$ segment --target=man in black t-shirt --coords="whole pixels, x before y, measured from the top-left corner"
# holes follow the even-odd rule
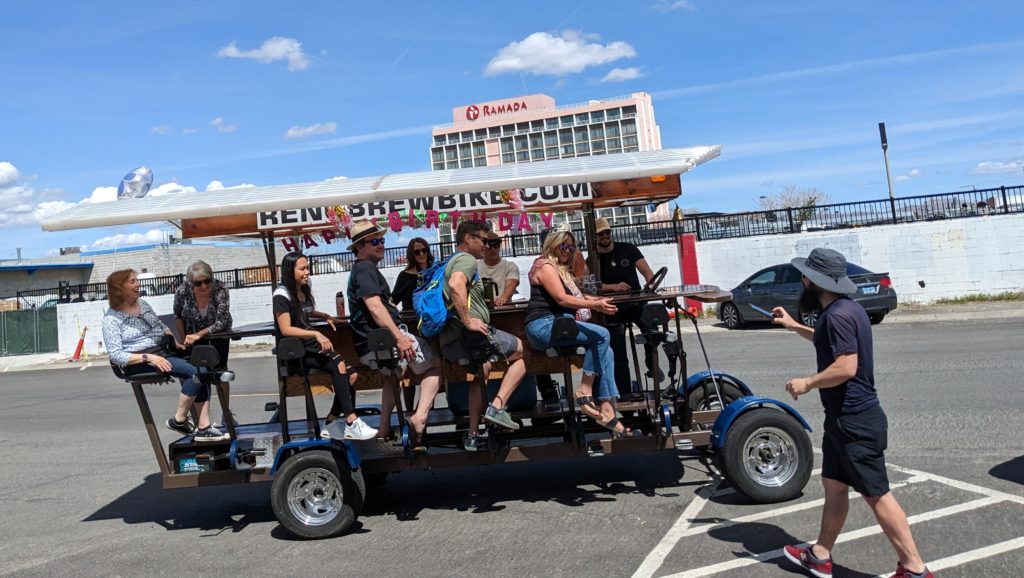
[[[416,412],[409,418],[418,442],[425,429],[429,411],[438,392],[440,380],[440,365],[438,356],[426,341],[410,333],[405,325],[401,323],[397,309],[391,301],[391,289],[377,266],[385,255],[384,231],[367,221],[358,221],[351,229],[352,244],[348,247],[357,258],[350,273],[347,291],[350,313],[349,323],[353,334],[355,348],[362,361],[372,369],[381,369],[376,366],[376,356],[368,347],[367,339],[371,331],[381,328],[389,330],[396,340],[399,355],[413,373],[422,376],[420,384],[421,394]],[[384,387],[382,393],[382,411],[379,437],[387,438],[391,428],[391,413],[395,405],[394,393],[390,387]]]
[[[639,291],[642,287],[637,273],[639,272],[647,283],[653,276],[653,272],[638,248],[634,244],[613,241],[610,223],[604,218],[598,218],[595,224],[595,232],[597,239],[597,249],[600,261],[600,288],[605,293]],[[615,377],[618,390],[623,399],[629,399],[632,392],[625,327],[629,323],[636,324],[642,333],[646,328],[641,325],[643,304],[638,303],[620,305],[618,313],[607,317],[607,323],[611,324],[611,346],[615,355]],[[663,372],[658,368],[653,367],[653,353],[650,346],[645,345],[645,354],[648,376],[655,377],[660,381],[663,377]]]
[[[815,328],[805,326],[794,320],[782,306],[773,308],[773,322],[813,342],[816,352],[818,373],[809,377],[792,378],[785,387],[794,399],[817,388],[825,411],[821,474],[825,495],[822,523],[816,543],[808,547],[787,545],[783,552],[789,560],[819,577],[831,577],[831,552],[846,519],[850,486],[863,496],[899,557],[895,577],[912,578],[932,576],[918,554],[905,513],[890,491],[884,457],[887,441],[887,419],[876,394],[873,366],[873,346],[870,322],[863,308],[846,296],[858,290],[847,275],[845,257],[834,250],[813,249],[808,259],[798,258],[791,262],[803,275],[804,290],[797,303],[801,313],[819,312]]]

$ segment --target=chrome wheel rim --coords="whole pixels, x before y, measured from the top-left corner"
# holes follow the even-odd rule
[[[738,315],[738,311],[735,306],[731,304],[728,304],[722,307],[722,319],[726,326],[732,328],[738,326],[739,322]]]
[[[334,474],[324,468],[312,468],[293,478],[288,486],[287,496],[288,506],[292,515],[303,524],[309,526],[321,526],[329,523],[337,517],[344,503],[344,492],[339,480]]]
[[[773,427],[765,427],[755,431],[748,437],[743,445],[743,461],[745,472],[750,479],[764,487],[779,487],[784,485],[794,477],[798,469],[799,459],[796,443],[790,435],[781,429]]]

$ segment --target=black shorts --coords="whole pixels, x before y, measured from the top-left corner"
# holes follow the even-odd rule
[[[822,477],[835,480],[852,487],[861,494],[868,497],[880,497],[890,491],[883,452],[887,447],[887,418],[880,405],[857,413],[826,416],[824,425]]]

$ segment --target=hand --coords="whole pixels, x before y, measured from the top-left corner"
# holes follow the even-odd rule
[[[316,339],[321,349],[322,354],[323,353],[333,352],[333,344],[327,337],[320,333],[316,333]]]
[[[503,306],[503,305],[507,304],[509,300],[506,298],[499,296],[494,299],[494,305],[497,307]]]
[[[160,371],[165,373],[171,371],[171,365],[167,359],[161,356],[153,354],[148,354],[147,356],[149,364],[154,366]]]
[[[483,322],[479,319],[475,318],[471,318],[468,324],[466,324],[466,328],[468,331],[481,333],[486,336],[490,333],[488,325]]]
[[[179,343],[176,339],[174,342],[176,350],[183,351],[186,349],[186,346],[180,342]]]
[[[415,358],[415,349],[411,338],[403,334],[396,340],[397,344],[397,347],[402,358],[410,361]]]
[[[787,382],[786,389],[795,400],[800,396],[811,390],[808,378],[793,378]]]
[[[623,292],[630,291],[631,288],[628,283],[624,282],[620,282],[620,283],[613,285],[613,291],[619,292]]]
[[[603,313],[611,315],[617,313],[617,307],[611,303],[609,299],[597,299],[594,308]]]
[[[799,325],[788,313],[783,307],[775,307],[771,310],[773,316],[771,322],[774,324],[779,325],[787,329],[791,329]]]
[[[193,333],[195,334],[190,334],[186,336],[184,342],[184,346],[187,347],[192,345],[204,337],[198,333]]]
[[[332,330],[332,331],[336,331],[336,329],[335,322],[339,320],[338,319],[332,316],[328,315],[325,320]]]

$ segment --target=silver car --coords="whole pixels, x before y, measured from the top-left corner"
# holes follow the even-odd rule
[[[799,318],[804,324],[814,326],[816,315],[797,315],[797,301],[803,289],[801,273],[791,264],[785,263],[765,268],[750,276],[732,291],[733,300],[722,304],[718,310],[718,318],[731,330],[750,322],[767,322],[768,318],[754,309],[751,305],[770,311],[773,307],[782,306],[795,318]],[[888,312],[896,308],[898,304],[897,295],[888,273],[874,273],[855,264],[847,263],[847,274],[858,287],[857,292],[849,296],[864,307],[872,324],[880,323]]]

